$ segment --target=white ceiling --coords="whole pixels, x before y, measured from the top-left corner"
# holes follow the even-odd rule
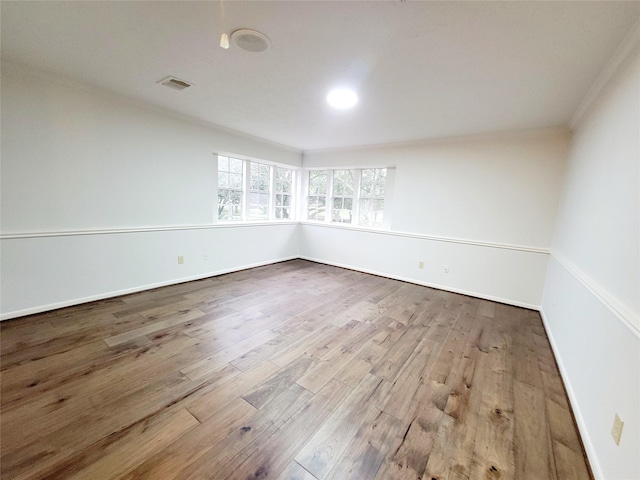
[[[222,25],[220,2],[159,1],[139,2],[61,2],[1,1],[1,37],[3,58],[43,69],[187,115],[302,150],[397,142],[499,131],[565,126],[608,60],[640,15],[640,2],[589,1],[585,2],[424,2],[226,1]],[[218,46],[223,27],[227,33],[239,28],[258,29],[272,40],[272,49],[264,53],[249,53],[233,47],[225,51]],[[358,92],[361,101],[351,111],[332,111],[324,99],[330,87],[352,85]],[[169,74],[196,84],[186,91],[178,92],[156,84]]]

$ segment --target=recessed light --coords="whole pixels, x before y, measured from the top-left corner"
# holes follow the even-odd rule
[[[249,29],[239,29],[231,33],[231,41],[238,47],[243,50],[256,53],[268,50],[271,46],[271,41],[267,36],[260,32]]]
[[[328,102],[333,108],[340,109],[347,109],[353,107],[357,103],[358,99],[356,93],[351,90],[342,88],[338,88],[330,91],[326,98]]]

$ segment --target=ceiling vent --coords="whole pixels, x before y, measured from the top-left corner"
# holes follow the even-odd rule
[[[258,31],[247,29],[240,29],[235,31],[231,35],[231,39],[234,45],[243,50],[251,52],[263,52],[267,50],[271,47],[271,42],[267,36]]]
[[[178,78],[170,76],[165,78],[158,83],[167,87],[177,90],[183,90],[188,88],[194,85]]]

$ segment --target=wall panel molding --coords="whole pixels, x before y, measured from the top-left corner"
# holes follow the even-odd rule
[[[0,234],[0,240],[48,237],[77,236],[90,235],[101,235],[131,233],[142,233],[151,232],[174,231],[199,230],[226,228],[234,228],[264,226],[271,226],[294,225],[300,223],[295,221],[279,221],[277,222],[258,222],[224,223],[196,225],[162,226],[121,228],[86,230],[70,230],[51,232],[24,232],[18,233]]]
[[[399,231],[367,228],[349,226],[318,222],[304,221],[300,221],[301,224],[310,226],[351,230],[400,237],[411,238],[441,242],[462,244],[483,247],[500,249],[521,251],[546,255],[550,253],[549,249],[537,247],[512,244],[488,242],[470,239],[465,239],[450,237],[419,234]]]
[[[595,297],[638,338],[640,339],[640,317],[623,305],[605,289],[587,275],[579,268],[569,260],[553,248],[550,255],[577,280]]]

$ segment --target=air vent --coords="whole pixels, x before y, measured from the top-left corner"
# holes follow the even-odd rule
[[[247,29],[240,29],[235,31],[231,35],[231,39],[234,45],[246,51],[257,53],[265,51],[269,49],[271,45],[271,42],[267,36],[258,31]]]
[[[160,84],[176,90],[183,90],[192,86],[193,84],[177,78],[175,77],[169,76],[159,82]]]

